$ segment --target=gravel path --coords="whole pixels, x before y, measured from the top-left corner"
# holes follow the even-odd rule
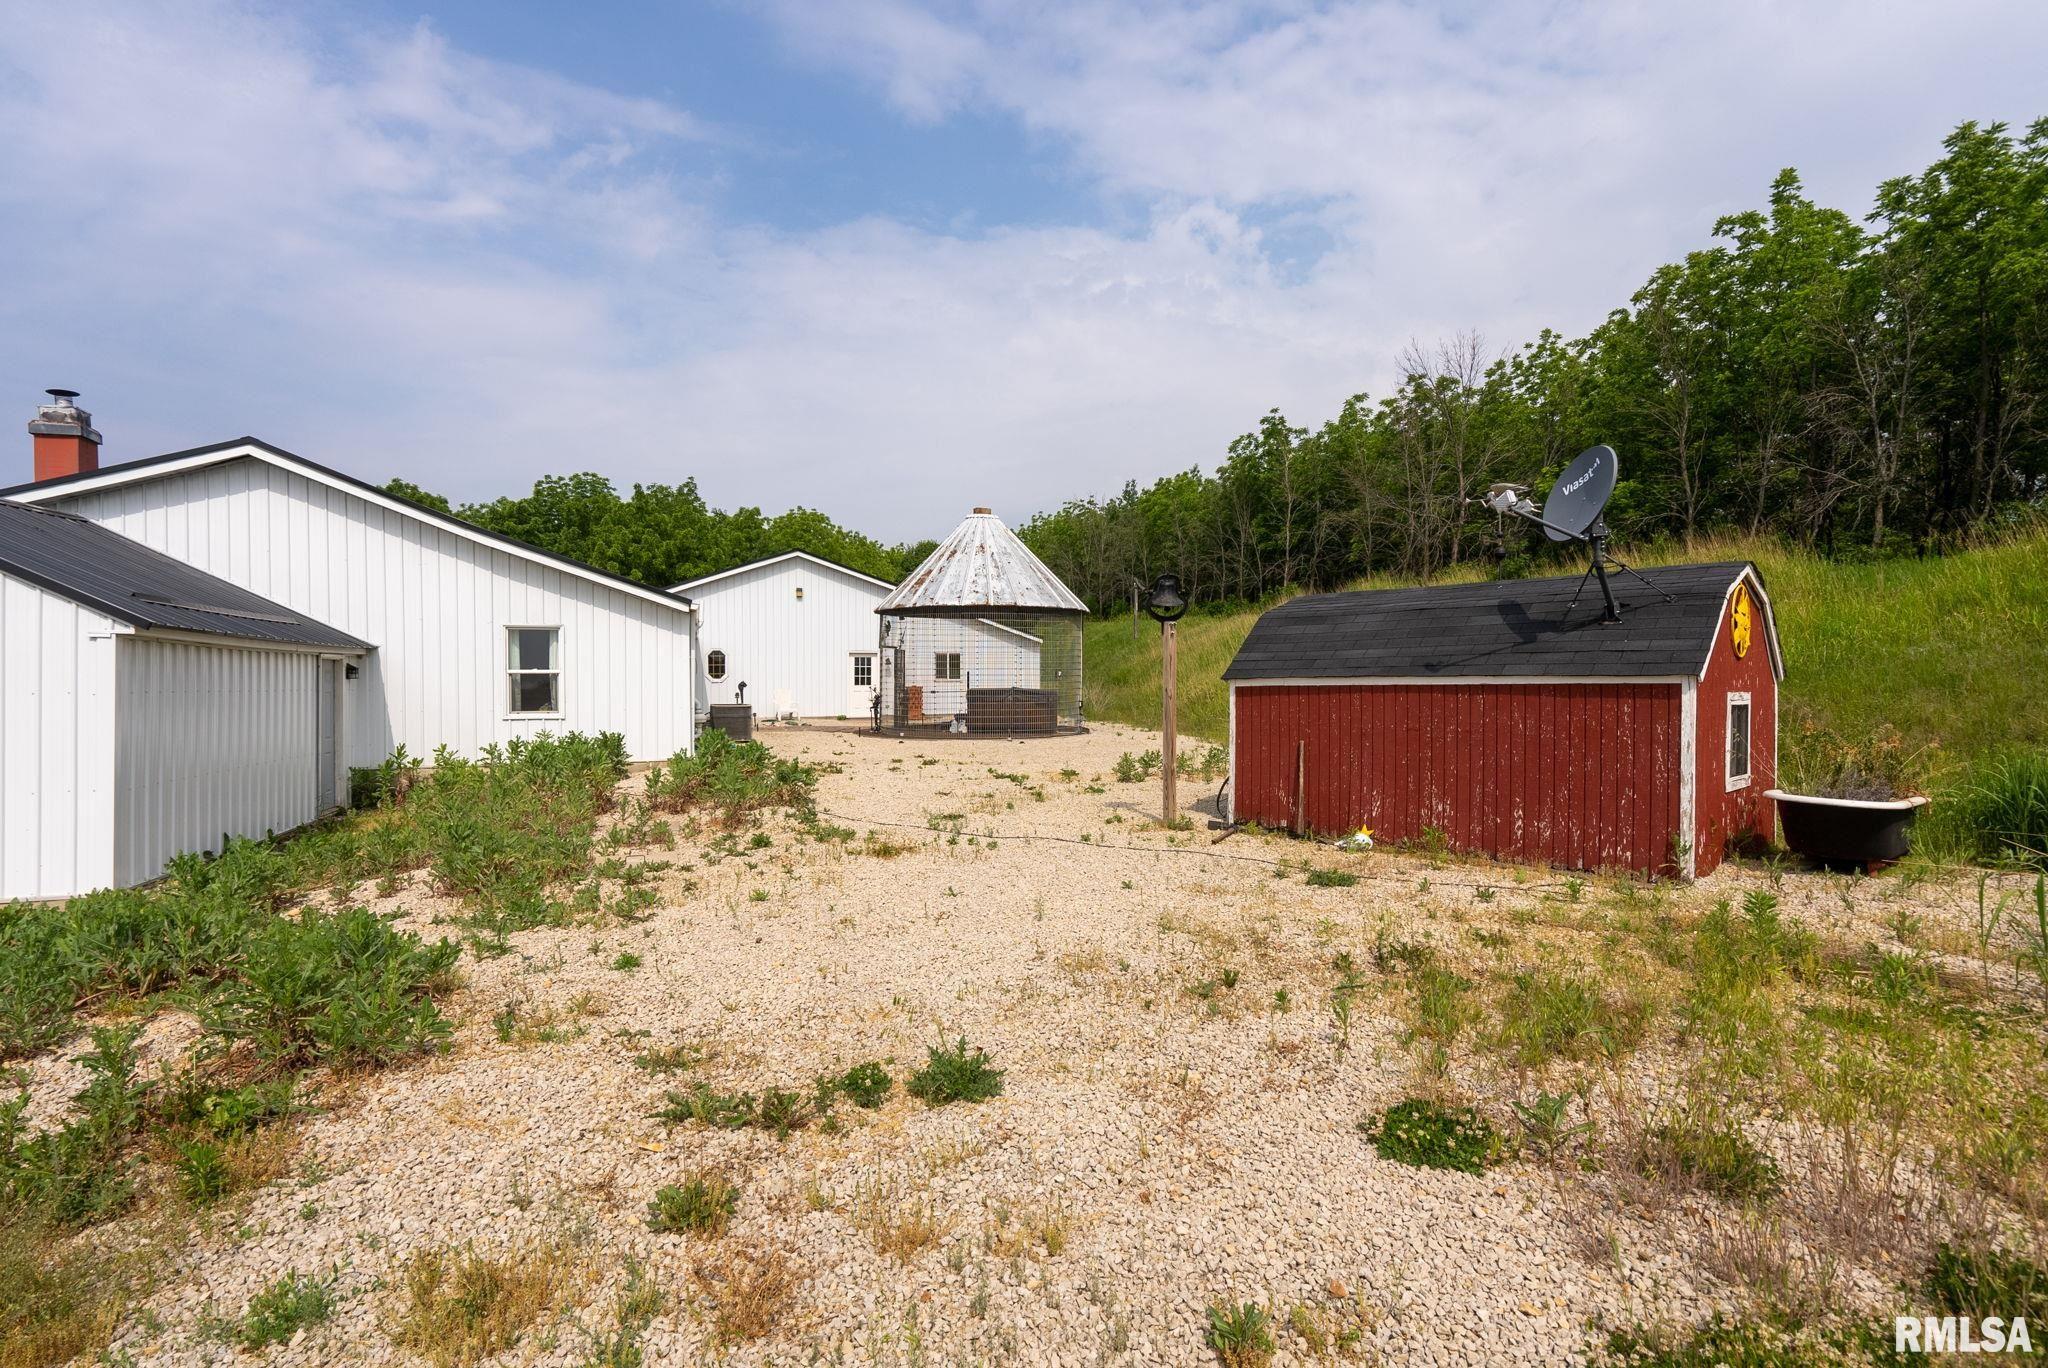
[[[1340,889],[1275,877],[1276,864],[1317,854],[1302,844],[1241,834],[1215,846],[1205,825],[1216,782],[1182,783],[1194,831],[1163,830],[1146,810],[1158,786],[1116,783],[1116,756],[1156,745],[1152,735],[1110,726],[1081,737],[1029,742],[898,742],[811,728],[768,731],[776,750],[830,763],[819,806],[858,838],[824,845],[772,822],[770,847],[721,855],[704,840],[679,842],[652,919],[632,926],[523,933],[510,956],[465,962],[455,1047],[445,1058],[346,1083],[305,1127],[296,1170],[178,1244],[161,1287],[116,1344],[141,1363],[227,1362],[217,1323],[281,1273],[338,1270],[343,1299],[331,1321],[266,1354],[275,1363],[406,1362],[389,1337],[401,1267],[423,1247],[566,1241],[576,1268],[568,1309],[504,1361],[583,1364],[610,1320],[628,1255],[645,1262],[671,1297],[644,1335],[648,1363],[1187,1363],[1203,1359],[1204,1307],[1223,1300],[1268,1302],[1281,1316],[1279,1363],[1306,1361],[1306,1343],[1283,1324],[1298,1305],[1329,1335],[1351,1327],[1363,1354],[1390,1363],[1567,1362],[1583,1357],[1594,1317],[1615,1323],[1726,1304],[1672,1224],[1605,1213],[1595,1187],[1569,1167],[1516,1162],[1478,1177],[1402,1167],[1377,1158],[1356,1122],[1413,1091],[1419,1071],[1388,1002],[1364,992],[1344,1051],[1326,1003],[1338,951],[1366,959],[1380,930],[1444,941],[1537,907],[1537,875],[1376,852],[1347,866],[1377,876]],[[886,1060],[898,1086],[878,1112],[840,1106],[840,1131],[723,1131],[651,1120],[665,1087],[796,1088],[867,1058]],[[748,1248],[780,1251],[801,1283],[767,1338],[716,1350],[711,1306],[690,1270]],[[654,1190],[704,1166],[723,1168],[744,1190],[729,1233],[717,1242],[648,1232],[642,1217]],[[931,1044],[965,1035],[1007,1071],[1000,1098],[928,1109],[900,1086]],[[859,1217],[928,1215],[939,1238],[903,1261],[878,1252]],[[449,909],[418,888],[373,903],[425,931]],[[491,1019],[510,1002],[566,1039],[500,1041]],[[694,1069],[658,1076],[633,1064],[643,1049],[688,1044],[704,1053]],[[1795,913],[1830,916],[1832,885],[1791,880]],[[1732,869],[1679,898],[1702,905],[1756,877]],[[1459,1067],[1444,1086],[1499,1096],[1508,1086]]]

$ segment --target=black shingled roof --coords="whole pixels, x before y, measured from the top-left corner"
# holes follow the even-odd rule
[[[0,499],[0,569],[137,628],[183,631],[272,643],[356,651],[369,650],[369,644],[83,518],[51,509]]]
[[[1645,569],[1642,577],[1673,597],[1671,603],[1619,571],[1611,574],[1623,622],[1602,626],[1603,604],[1597,583],[1587,582],[1576,608],[1566,612],[1582,581],[1576,576],[1301,596],[1262,614],[1224,675],[1224,679],[1558,676],[1615,677],[1698,676],[1706,665],[1726,595],[1744,572],[1763,582],[1750,562],[1729,562]],[[1768,609],[1759,601],[1760,628],[1779,674],[1782,670]]]

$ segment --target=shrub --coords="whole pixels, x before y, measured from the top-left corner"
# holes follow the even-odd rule
[[[931,1106],[939,1106],[958,1101],[979,1102],[1001,1094],[1004,1071],[993,1067],[991,1057],[978,1047],[970,1049],[963,1035],[951,1048],[939,1046],[929,1047],[927,1064],[911,1076],[906,1086],[908,1091]]]
[[[649,1204],[647,1222],[649,1229],[663,1233],[722,1234],[738,1204],[739,1189],[721,1174],[710,1170],[700,1170],[689,1175],[681,1185],[668,1185],[659,1189]]]
[[[134,1084],[135,1042],[140,1027],[98,1027],[93,1033],[93,1047],[80,1059],[90,1080],[74,1100],[80,1115],[58,1130],[46,1130],[24,1139],[22,1120],[29,1098],[26,1092],[0,1106],[0,1203],[0,1210],[10,1206],[60,1224],[74,1226],[102,1219],[126,1207],[132,1195],[129,1160],[123,1149],[143,1121],[142,1090]]]
[[[778,756],[759,741],[736,742],[719,731],[706,730],[698,735],[696,753],[680,752],[665,764],[655,764],[646,777],[646,797],[651,808],[673,812],[702,807],[712,809],[714,821],[729,829],[739,826],[750,814],[767,809],[793,809],[803,820],[814,816],[813,800],[818,768]]]
[[[1388,1109],[1380,1118],[1363,1120],[1358,1125],[1381,1158],[1413,1166],[1478,1174],[1491,1164],[1499,1152],[1499,1140],[1493,1128],[1471,1108],[1448,1109],[1423,1099],[1410,1099]]]
[[[1156,771],[1163,759],[1159,751],[1149,751],[1140,756],[1135,756],[1128,752],[1123,753],[1115,763],[1114,770],[1117,781],[1125,783],[1134,783],[1143,781]]]
[[[291,1339],[301,1329],[324,1322],[331,1316],[336,1303],[334,1276],[319,1278],[292,1273],[266,1286],[251,1299],[235,1334],[236,1341],[246,1349],[255,1350]]]
[[[446,940],[427,946],[414,933],[397,931],[363,908],[334,913],[308,908],[298,920],[278,917],[251,930],[241,977],[209,1004],[204,1015],[208,1025],[230,1039],[248,1039],[263,1060],[291,1065],[321,1062],[344,1065],[380,1065],[439,1045],[451,1029],[428,995],[447,986],[459,948]]]
[[[1205,1343],[1215,1354],[1223,1368],[1262,1368],[1270,1362],[1275,1349],[1269,1312],[1259,1305],[1247,1302],[1235,1305],[1210,1304],[1206,1309]]]
[[[166,1100],[163,1119],[174,1124],[199,1127],[216,1138],[226,1139],[249,1133],[265,1123],[291,1114],[296,1083],[288,1078],[245,1085],[237,1088],[208,1088],[203,1085],[192,1086]]]

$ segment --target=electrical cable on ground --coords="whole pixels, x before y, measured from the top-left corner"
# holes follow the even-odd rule
[[[1142,846],[1051,834],[1029,833],[961,832],[993,841],[1035,841],[1061,843],[1091,848],[1160,854],[1181,853],[1279,868],[1300,862],[1217,850],[1207,846]],[[1454,879],[1438,879],[1432,875],[1427,878],[1431,887],[1457,887],[1539,895],[1546,890],[1570,890],[1568,882],[1522,883],[1483,883]],[[857,827],[883,827],[930,832],[943,830],[926,824],[859,818],[820,809],[819,816]],[[1356,878],[1385,882],[1415,883],[1416,879],[1409,875],[1348,868],[1342,871]]]

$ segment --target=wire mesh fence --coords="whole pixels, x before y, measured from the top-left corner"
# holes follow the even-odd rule
[[[880,616],[879,675],[872,722],[876,730],[901,735],[1033,736],[1082,730],[1082,619],[1076,614],[1050,613],[998,615],[926,613]]]

